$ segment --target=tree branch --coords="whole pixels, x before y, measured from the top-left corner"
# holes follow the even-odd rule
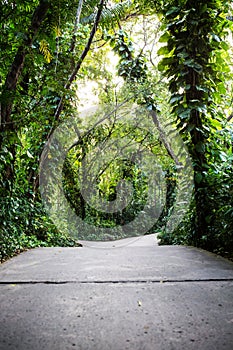
[[[76,41],[76,37],[79,21],[80,23],[80,18],[83,4],[83,0],[79,0],[78,8],[77,9],[75,21],[74,26],[73,34],[71,43],[70,48],[70,52],[73,52],[75,48]]]
[[[227,118],[227,122],[231,121],[231,120],[233,117],[233,113],[231,113],[231,115]]]
[[[75,79],[80,68],[86,56],[89,51],[94,37],[97,30],[104,4],[104,0],[101,0],[99,5],[97,14],[87,43],[76,65],[67,82],[64,87],[67,90],[69,90],[72,84]],[[60,100],[54,115],[56,121],[57,120],[58,120],[63,109],[64,105],[63,101],[64,99],[64,95],[63,95]]]
[[[163,130],[161,126],[158,118],[156,112],[152,110],[150,113],[151,114],[154,125],[156,126],[159,132],[160,139],[168,153],[173,160],[177,166],[180,166],[181,164],[173,151],[172,147],[171,146],[167,140]]]

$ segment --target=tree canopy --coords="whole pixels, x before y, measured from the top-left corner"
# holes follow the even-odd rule
[[[130,234],[125,227],[130,227],[132,236],[140,233],[139,226],[145,234],[158,232],[162,244],[192,244],[231,257],[233,253],[233,216],[232,145],[233,139],[232,112],[232,1],[204,1],[182,0],[160,1],[129,0],[108,2],[104,0],[54,1],[44,0],[24,1],[1,0],[0,5],[0,58],[2,63],[0,67],[0,199],[1,203],[0,224],[0,256],[2,260],[24,249],[38,246],[77,245],[80,238],[101,239],[113,239],[110,233],[97,235],[105,229],[117,229],[121,238]],[[72,210],[60,217],[60,224],[54,223],[42,198],[47,197],[47,204],[55,202],[60,213],[59,193],[48,188],[48,193],[41,193],[40,183],[41,165],[45,163],[54,182],[57,164],[51,160],[50,147],[54,133],[59,127],[71,133],[72,127],[78,140],[67,150],[62,171],[62,190]],[[86,95],[96,95],[98,104],[93,113],[86,112],[87,119],[82,116],[83,104],[81,90],[82,85]],[[81,225],[65,230],[72,214],[94,228],[92,233]],[[182,161],[185,157],[191,162],[193,174],[188,172],[189,165],[182,169]],[[185,213],[176,225],[169,225],[179,217],[178,212],[185,207]],[[144,211],[150,212],[152,224],[147,226],[147,217],[143,216]],[[89,195],[90,187],[103,205],[97,204],[96,197]],[[153,173],[159,182],[150,187]],[[93,172],[97,178],[95,185],[90,178]],[[140,225],[127,226],[140,218]],[[105,149],[104,162],[98,160]],[[65,134],[64,142],[69,141],[69,133]],[[96,92],[91,91],[92,82],[96,87]],[[74,119],[76,124],[69,127],[69,122]],[[179,190],[182,186],[183,197],[179,197]],[[174,144],[173,140],[180,138],[180,143]],[[162,208],[157,209],[155,198]],[[159,183],[160,175],[163,179],[163,184]],[[152,162],[153,157],[157,159],[157,164]],[[108,153],[113,155],[113,159],[108,158]],[[85,193],[90,200],[86,202]]]

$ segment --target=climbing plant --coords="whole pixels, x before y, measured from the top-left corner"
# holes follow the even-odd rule
[[[166,74],[171,94],[170,102],[177,127],[186,142],[192,159],[195,173],[194,184],[194,194],[192,230],[192,240],[195,244],[210,248],[214,240],[211,228],[211,221],[213,210],[209,204],[212,194],[211,173],[213,176],[213,167],[219,154],[219,150],[216,146],[219,142],[219,129],[223,128],[226,122],[226,116],[223,107],[229,105],[229,94],[227,90],[227,83],[232,75],[229,66],[229,44],[225,41],[233,24],[226,18],[230,10],[228,1],[212,1],[208,2],[187,0],[189,1],[174,1],[164,4],[163,11],[164,18],[163,33],[159,41],[166,44],[157,52],[164,57],[160,63],[159,68]]]

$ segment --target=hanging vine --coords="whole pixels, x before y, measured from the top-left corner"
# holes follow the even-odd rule
[[[160,63],[160,68],[165,74],[169,81],[169,89],[171,93],[170,103],[172,107],[172,112],[175,117],[178,129],[186,142],[192,159],[195,173],[195,187],[194,191],[195,199],[195,240],[196,244],[208,244],[206,238],[208,227],[209,208],[208,201],[208,184],[207,173],[213,153],[213,143],[214,135],[223,118],[219,110],[218,106],[226,94],[226,87],[224,83],[229,73],[229,68],[227,60],[227,51],[229,47],[224,40],[231,22],[226,17],[229,7],[229,1],[209,1],[179,0],[166,3],[163,9],[164,21],[163,28],[164,32],[159,41],[167,44],[158,51],[164,57]],[[204,237],[207,242],[203,243]]]

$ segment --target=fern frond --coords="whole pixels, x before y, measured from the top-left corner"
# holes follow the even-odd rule
[[[49,45],[47,41],[43,39],[42,39],[39,44],[40,44],[39,49],[39,50],[43,55],[47,63],[50,63],[52,59],[52,55],[49,49]]]

